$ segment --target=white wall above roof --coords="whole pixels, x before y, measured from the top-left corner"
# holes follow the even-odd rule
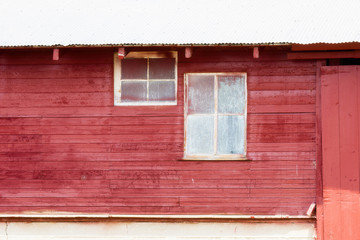
[[[0,19],[0,46],[25,46],[38,45],[49,46],[60,45],[65,46],[69,45],[142,44],[243,44],[278,43],[300,43],[304,44],[322,42],[330,43],[353,42],[360,42],[360,0],[337,1],[329,0],[272,0],[125,0],[35,0],[29,1],[23,0],[1,0],[0,5],[1,12]]]

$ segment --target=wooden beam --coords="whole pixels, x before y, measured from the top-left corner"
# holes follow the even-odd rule
[[[360,49],[360,42],[351,42],[347,43],[335,43],[337,44],[329,43],[325,43],[305,44],[293,44],[292,47],[292,51],[329,51],[348,50],[353,50]]]
[[[253,58],[259,58],[259,48],[258,47],[254,47],[253,50]]]
[[[185,50],[185,58],[191,58],[193,53],[193,48],[189,47],[186,47]]]
[[[118,57],[119,59],[123,59],[124,58],[126,54],[125,53],[125,48],[118,48]]]
[[[311,216],[315,213],[314,212],[316,205],[315,203],[312,203],[309,207],[307,211],[306,215],[310,217]]]
[[[322,123],[321,116],[322,118],[321,107],[321,67],[326,65],[326,60],[317,60],[316,65],[316,215],[317,225],[316,229],[317,233],[317,240],[324,240],[324,214],[323,191],[323,177],[322,173],[323,169],[322,148]]]
[[[329,59],[348,58],[360,58],[360,51],[355,50],[353,51],[333,51],[325,52],[320,51],[304,52],[291,52],[287,54],[288,59],[292,60],[303,59]]]
[[[54,61],[58,61],[59,59],[59,49],[58,48],[54,48],[53,51],[53,59]]]

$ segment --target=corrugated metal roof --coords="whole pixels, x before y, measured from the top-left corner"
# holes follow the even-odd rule
[[[98,0],[62,0],[58,1],[34,0],[30,1],[12,0],[2,0],[0,4],[1,13],[0,18],[0,46],[54,46],[91,45],[206,45],[229,44],[275,44],[298,43],[303,44],[323,42],[327,43],[360,42],[360,0],[337,1],[325,0],[227,0]]]

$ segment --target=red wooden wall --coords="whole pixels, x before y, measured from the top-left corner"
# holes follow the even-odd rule
[[[0,56],[0,213],[39,211],[66,211],[82,213],[155,214],[231,214],[272,215],[276,214],[305,215],[310,204],[315,201],[315,139],[316,61],[287,61],[285,50],[278,48],[260,49],[260,59],[252,59],[252,49],[242,48],[196,48],[191,59],[184,59],[184,49],[179,49],[178,82],[178,106],[113,107],[113,49],[95,48],[91,49],[60,49],[60,61],[52,61],[52,50],[2,50]],[[179,161],[183,154],[184,129],[183,122],[183,75],[187,72],[248,72],[248,132],[247,141],[249,161]]]
[[[323,135],[323,186],[324,192],[323,196],[324,200],[324,240],[337,240],[360,239],[360,187],[359,183],[360,177],[360,148],[359,144],[360,128],[360,110],[360,68],[357,66],[336,66],[332,67],[322,67],[321,77],[322,85],[322,111],[323,115],[322,119]]]

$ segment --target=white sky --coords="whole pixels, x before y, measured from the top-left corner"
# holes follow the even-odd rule
[[[287,42],[302,43],[325,42],[335,43],[339,42],[360,41],[360,0],[335,1],[331,0],[212,0],[83,0],[30,0],[26,1],[16,0],[0,0],[0,46],[29,45],[42,45],[101,44],[119,44],[134,43],[141,44],[162,43],[166,44],[215,43],[254,43]]]

